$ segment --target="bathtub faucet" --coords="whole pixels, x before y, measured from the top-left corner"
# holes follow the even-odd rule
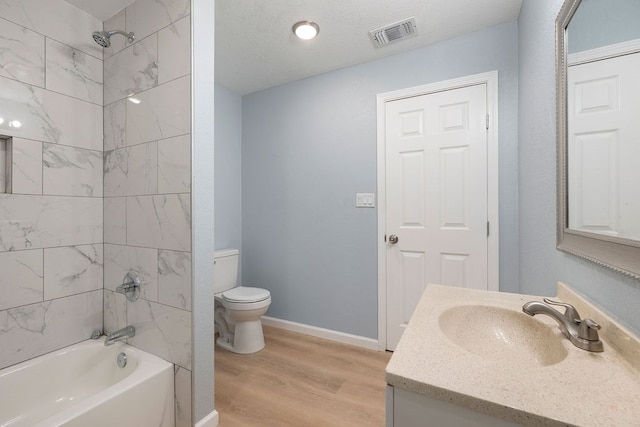
[[[104,345],[107,346],[111,345],[118,341],[122,341],[128,338],[135,336],[135,327],[130,325],[117,331],[108,334],[104,341]]]

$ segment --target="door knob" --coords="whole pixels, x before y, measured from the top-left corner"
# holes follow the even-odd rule
[[[391,244],[395,244],[399,241],[398,236],[392,234],[392,235],[389,236],[389,241]]]

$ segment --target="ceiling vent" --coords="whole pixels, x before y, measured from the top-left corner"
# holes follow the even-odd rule
[[[416,36],[418,33],[414,17],[413,17],[370,31],[369,34],[376,47],[382,47],[392,42],[411,37]]]

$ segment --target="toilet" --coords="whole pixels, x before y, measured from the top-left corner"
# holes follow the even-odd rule
[[[234,249],[215,250],[214,259],[215,329],[219,336],[216,342],[221,347],[234,353],[245,354],[254,353],[264,348],[265,344],[261,320],[261,316],[265,314],[269,307],[271,302],[270,292],[265,289],[250,287],[237,286],[239,251]]]

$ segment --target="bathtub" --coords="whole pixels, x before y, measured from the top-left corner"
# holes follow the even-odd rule
[[[174,373],[172,364],[133,347],[120,343],[105,347],[102,340],[88,340],[16,365],[0,370],[0,427],[52,426],[81,427],[141,427],[174,427]],[[118,367],[117,359],[120,352],[126,353],[127,361],[125,368]]]

